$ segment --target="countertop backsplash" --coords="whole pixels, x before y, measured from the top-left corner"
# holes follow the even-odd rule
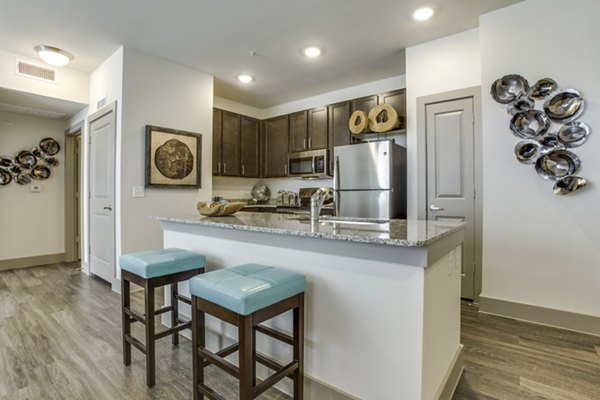
[[[300,188],[317,187],[333,187],[333,179],[304,180],[297,178],[271,178],[271,179],[228,177],[217,177],[213,176],[213,197],[217,196],[226,199],[247,199],[251,198],[251,191],[254,185],[261,183],[267,185],[271,192],[271,200],[275,200],[277,191],[284,190],[298,192]]]

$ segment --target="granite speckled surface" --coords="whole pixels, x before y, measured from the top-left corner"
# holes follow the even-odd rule
[[[465,223],[442,222],[418,220],[394,220],[378,223],[374,220],[325,217],[317,224],[313,224],[308,217],[290,214],[243,212],[239,212],[234,215],[219,217],[188,216],[162,217],[151,217],[157,220],[176,223],[200,225],[221,228],[314,238],[407,247],[424,247],[463,228]]]

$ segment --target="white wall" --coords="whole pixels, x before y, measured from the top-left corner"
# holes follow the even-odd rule
[[[216,96],[214,96],[213,103],[214,103],[214,107],[258,119],[262,119],[263,113],[263,109],[258,108],[224,98]]]
[[[204,73],[125,47],[123,61],[123,101],[120,163],[121,167],[120,180],[121,184],[120,247],[117,248],[117,254],[153,249],[162,248],[162,231],[157,221],[149,220],[150,215],[194,214],[196,201],[210,199],[212,191],[212,131],[213,77]],[[198,190],[194,189],[145,189],[145,198],[132,198],[133,186],[144,186],[145,172],[145,125],[153,125],[202,134],[202,188]]]
[[[88,100],[89,86],[89,75],[85,73],[64,67],[56,68],[58,82],[53,83],[31,78],[20,76],[15,73],[15,64],[17,59],[47,68],[55,68],[46,64],[41,60],[24,57],[4,50],[0,50],[0,87],[13,90],[86,104]]]
[[[591,315],[600,316],[600,214],[598,210],[600,195],[600,137],[600,76],[597,71],[600,60],[597,17],[600,13],[600,2],[593,0],[530,0],[480,17],[483,85],[483,167],[484,197],[483,296]],[[520,165],[514,158],[513,149],[517,140],[508,130],[509,117],[500,105],[494,102],[489,95],[489,87],[494,80],[508,73],[517,73],[527,78],[532,85],[539,78],[552,77],[564,88],[572,87],[581,91],[587,102],[587,108],[580,120],[586,122],[593,132],[586,144],[573,150],[582,160],[582,168],[578,174],[588,179],[591,185],[583,192],[564,197],[552,194],[552,183],[539,178],[531,166]],[[557,34],[558,26],[573,30],[574,34]]]
[[[20,151],[37,147],[42,138],[51,137],[58,141],[62,150],[55,156],[59,161],[59,166],[51,168],[52,174],[48,180],[31,182],[41,187],[41,193],[30,193],[30,185],[18,185],[13,181],[6,186],[0,186],[0,224],[3,230],[0,242],[0,260],[64,253],[64,138],[65,121],[41,118],[20,114],[9,113],[0,111],[0,155],[14,157]]]
[[[417,98],[423,96],[466,88],[480,85],[481,81],[479,33],[477,29],[473,29],[420,45],[408,48],[406,54],[407,143],[408,169],[408,218],[416,218],[418,205],[417,198],[418,181],[417,176],[417,162],[425,162],[417,157]]]

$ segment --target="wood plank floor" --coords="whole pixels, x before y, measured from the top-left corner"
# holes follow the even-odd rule
[[[89,400],[191,399],[191,343],[183,337],[179,348],[172,348],[168,337],[157,342],[157,385],[149,390],[145,385],[144,356],[134,348],[132,367],[122,365],[120,297],[104,282],[81,273],[75,264],[56,265],[4,271],[0,272],[0,400],[75,399]],[[466,368],[453,399],[560,400],[600,400],[600,338],[478,313],[475,308],[462,304],[462,341],[465,346]],[[207,373],[208,384],[224,394],[228,400],[236,398],[236,381],[212,366]],[[290,398],[271,389],[260,398],[277,400]],[[141,310],[141,292],[133,296],[135,307]],[[134,333],[142,338],[142,331],[138,326]]]
[[[479,313],[476,308],[462,303],[461,341],[464,345],[465,357],[465,370],[452,400],[474,399],[525,400],[600,400],[600,337]]]

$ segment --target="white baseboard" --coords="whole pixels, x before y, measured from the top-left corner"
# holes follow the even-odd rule
[[[505,300],[488,297],[481,295],[479,299],[479,311],[485,313],[497,315],[539,324],[600,336],[600,317],[553,309]]]

